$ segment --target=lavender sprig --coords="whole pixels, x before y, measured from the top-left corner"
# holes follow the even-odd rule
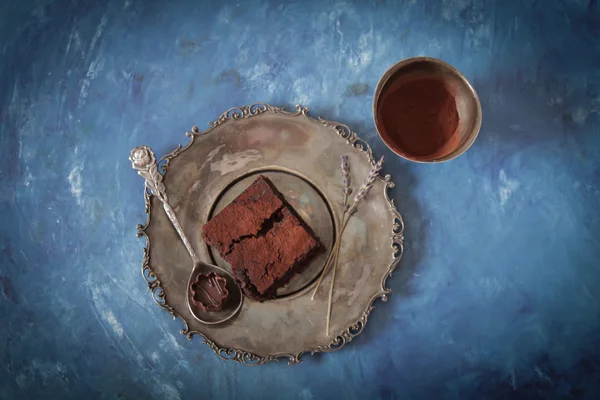
[[[333,268],[328,299],[328,306],[326,324],[326,335],[329,335],[334,284],[339,254],[341,247],[341,241],[343,233],[348,223],[352,216],[358,209],[359,205],[369,193],[383,165],[384,157],[374,164],[372,166],[366,179],[361,185],[358,192],[354,198],[352,206],[348,206],[348,198],[352,192],[349,170],[348,156],[341,156],[341,163],[344,200],[341,228],[331,251],[325,264],[324,269],[314,290],[311,298],[313,301],[324,277],[328,272],[329,267],[333,264]]]
[[[384,158],[382,155],[381,159],[372,166],[367,178],[361,185],[354,199],[353,205],[349,208],[348,212],[350,215],[354,214],[357,210],[360,203],[367,195],[374,183],[377,176],[383,165]]]
[[[369,192],[374,183],[379,171],[381,170],[384,159],[383,157],[376,163],[372,166],[366,179],[361,185],[357,194],[354,199],[353,205],[349,207],[347,200],[352,191],[350,187],[346,188],[346,179],[350,184],[349,166],[347,156],[342,156],[342,176],[344,183],[344,204],[343,208],[344,212],[341,221],[341,228],[325,263],[324,268],[311,297],[313,301],[325,275],[329,272],[329,268],[334,260],[336,260],[340,245],[341,237],[350,218],[357,210],[359,205]]]
[[[344,186],[343,190],[344,198],[344,205],[346,206],[347,201],[348,197],[352,194],[351,181],[351,177],[349,173],[349,168],[350,169],[348,161],[348,156],[344,154],[341,158],[342,180]]]
[[[357,210],[360,203],[365,198],[372,187],[383,164],[384,159],[383,155],[379,162],[375,163],[370,170],[366,180],[361,185],[354,199],[354,204],[346,211],[345,209],[344,215],[347,215],[343,226],[337,241],[337,245],[335,249],[335,254],[332,275],[328,300],[328,307],[326,325],[326,334],[328,337],[329,333],[333,296],[333,292],[337,267],[341,245],[341,236],[349,220]]]
[[[349,207],[348,203],[348,199],[352,192],[351,183],[350,168],[347,155],[343,155],[340,157],[341,161],[341,174],[343,186],[342,192],[344,196],[343,201],[343,213],[341,219],[343,225]],[[333,257],[335,254],[336,259],[339,252],[339,249],[336,254],[336,244],[339,238],[339,235],[330,252],[325,264],[324,271],[321,275],[310,299],[313,300],[319,288],[324,277],[327,273]]]

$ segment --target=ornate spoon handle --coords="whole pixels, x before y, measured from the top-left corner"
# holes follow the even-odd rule
[[[193,261],[194,265],[198,265],[200,261],[193,249],[179,222],[173,209],[168,202],[168,198],[165,191],[165,187],[162,182],[163,176],[159,173],[154,152],[147,146],[139,146],[132,150],[129,158],[132,163],[132,167],[137,170],[139,175],[145,179],[145,185],[162,203],[166,214],[180,237]]]

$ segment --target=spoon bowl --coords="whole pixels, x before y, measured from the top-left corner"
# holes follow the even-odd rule
[[[227,321],[237,314],[242,305],[242,293],[240,287],[236,284],[232,275],[227,271],[215,265],[199,262],[193,268],[187,283],[188,292],[191,285],[199,274],[209,274],[211,271],[225,278],[226,280],[226,287],[229,293],[228,297],[225,301],[223,308],[217,311],[204,311],[192,304],[191,295],[188,294],[187,299],[188,309],[197,320],[205,324],[210,325],[218,324]]]

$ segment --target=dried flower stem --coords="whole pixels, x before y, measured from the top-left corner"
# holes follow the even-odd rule
[[[341,159],[341,166],[342,174],[341,172],[343,187],[342,192],[344,196],[343,199],[343,212],[341,220],[342,226],[339,233],[329,254],[325,264],[324,270],[320,277],[311,297],[311,300],[313,300],[321,284],[324,277],[327,273],[332,260],[334,253],[337,258],[336,250],[336,245],[339,241],[341,237],[341,233],[345,227],[344,221],[349,208],[348,203],[348,198],[352,192],[351,183],[350,168],[347,155],[344,155],[340,157]]]
[[[341,241],[343,233],[350,219],[356,212],[359,205],[366,196],[372,187],[383,165],[384,157],[374,164],[369,172],[367,178],[361,185],[358,192],[355,197],[352,206],[349,207],[347,200],[352,191],[349,173],[349,166],[347,162],[347,157],[342,156],[342,174],[344,186],[344,198],[342,220],[342,225],[335,242],[326,262],[323,272],[311,297],[313,300],[317,292],[324,277],[327,273],[332,262],[333,264],[333,269],[328,300],[328,307],[326,325],[326,334],[328,337],[330,324],[333,295],[333,291],[337,266],[338,262],[339,252],[341,248]]]
[[[372,187],[378,174],[382,167],[384,159],[383,155],[379,162],[375,163],[372,167],[367,177],[367,180],[361,185],[357,194],[354,199],[354,204],[348,209],[343,226],[338,237],[334,260],[332,275],[328,300],[328,308],[326,324],[326,336],[329,336],[329,331],[333,296],[333,292],[338,261],[339,252],[341,247],[341,236],[348,222],[352,216],[357,210],[360,203],[366,196]],[[344,207],[344,216],[346,213],[346,207]]]
[[[378,174],[382,167],[384,159],[383,155],[380,160],[373,165],[368,175],[366,180],[362,183],[357,194],[354,199],[354,203],[348,211],[349,215],[353,215],[357,210],[360,203],[366,196],[372,187]]]
[[[341,227],[333,247],[329,254],[325,264],[324,270],[319,280],[311,298],[313,300],[325,275],[327,274],[338,248],[341,243],[341,237],[351,216],[356,212],[360,203],[365,197],[370,190],[375,181],[376,177],[381,169],[384,158],[382,157],[379,162],[375,163],[372,167],[366,180],[362,183],[351,207],[347,203],[347,198],[352,191],[352,188],[348,191],[344,191],[345,196],[344,211],[342,218]]]
[[[340,247],[341,240],[341,236],[351,216],[351,215],[344,211],[344,221],[333,252],[335,255],[332,260],[333,264],[333,268],[330,286],[328,301],[328,306],[326,324],[326,336],[330,335],[329,334],[330,322],[331,318],[331,314],[333,295],[333,291],[335,280],[336,272],[338,261],[339,253],[341,246]]]

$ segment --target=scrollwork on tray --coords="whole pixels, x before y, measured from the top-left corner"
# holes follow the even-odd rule
[[[162,157],[159,161],[161,171],[163,174],[166,173],[170,161],[188,148],[192,145],[194,141],[195,135],[199,133],[199,129],[197,126],[193,126],[191,131],[186,132],[186,136],[190,138],[190,140],[187,145],[183,146],[180,143],[174,150]]]
[[[362,139],[346,125],[336,122],[325,120],[319,117],[318,119],[325,127],[329,127],[335,129],[338,133],[339,136],[346,140],[347,143],[360,150],[366,153],[369,161],[372,165],[376,162],[371,149],[367,142]]]
[[[394,221],[393,225],[392,246],[395,252],[394,254],[398,261],[404,250],[404,224],[403,219],[401,215],[397,210],[394,204],[394,200],[389,197],[388,190],[393,188],[396,185],[391,181],[391,177],[388,173],[383,179],[385,183],[384,194],[386,200],[389,206],[389,211],[392,213]]]
[[[222,124],[231,119],[237,120],[254,116],[259,115],[266,112],[281,112],[285,109],[262,103],[256,103],[248,106],[237,107],[231,108],[224,112],[216,121],[209,123],[210,127],[213,128]]]
[[[143,250],[142,269],[142,275],[148,286],[151,292],[152,297],[156,303],[158,305],[172,315],[174,319],[180,318],[185,327],[181,331],[181,333],[188,330],[188,325],[184,318],[179,315],[173,308],[166,303],[166,296],[160,282],[159,278],[151,268],[150,265],[150,248],[151,244],[146,231],[150,223],[151,217],[151,195],[145,187],[144,193],[145,207],[145,212],[147,215],[146,223],[144,225],[140,224],[137,225],[137,237],[144,237],[146,244]]]
[[[196,335],[202,338],[204,344],[208,345],[221,359],[235,361],[252,366],[260,365],[274,361],[285,360],[291,365],[302,362],[302,356],[306,353],[314,354],[320,352],[329,352],[339,350],[363,332],[368,320],[370,313],[375,307],[374,303],[379,297],[383,301],[387,301],[387,295],[391,293],[390,289],[386,287],[386,281],[391,275],[402,256],[404,249],[404,223],[401,215],[397,210],[388,192],[394,185],[389,174],[379,178],[384,184],[384,194],[394,221],[390,239],[392,248],[394,252],[386,273],[381,283],[381,293],[371,298],[367,307],[360,319],[338,334],[330,344],[310,349],[306,349],[296,354],[275,354],[262,356],[240,349],[220,347],[216,342],[199,331],[189,330],[189,324],[167,303],[167,297],[161,286],[160,280],[150,266],[150,241],[146,231],[150,223],[151,215],[151,197],[160,192],[164,192],[164,187],[156,188],[161,190],[144,190],[145,208],[147,219],[145,225],[138,225],[137,237],[145,237],[146,245],[143,252],[142,273],[156,303],[176,319],[181,319],[183,326],[180,332],[190,340]],[[318,118],[317,120],[308,115],[309,108],[297,104],[295,112],[289,112],[282,108],[262,103],[258,103],[247,106],[232,108],[224,112],[216,121],[209,123],[209,129],[200,133],[198,127],[194,126],[191,131],[186,133],[191,141],[185,146],[180,146],[160,159],[162,173],[166,173],[169,162],[190,147],[194,141],[195,136],[207,134],[216,127],[228,121],[249,118],[266,113],[280,113],[295,117],[302,116],[319,122],[323,125],[332,129],[350,145],[364,153],[372,166],[376,161],[370,146],[346,125],[339,123]],[[153,170],[151,176],[157,184],[162,185],[162,176],[156,176],[157,172]],[[135,154],[142,160],[144,154]]]

